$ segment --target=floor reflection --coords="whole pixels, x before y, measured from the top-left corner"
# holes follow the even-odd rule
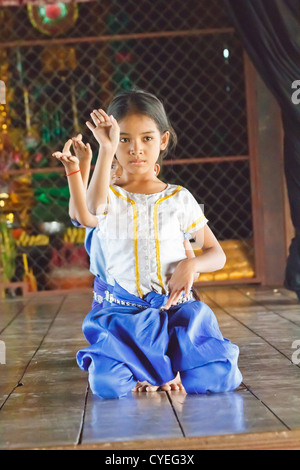
[[[89,442],[98,441],[142,439],[181,437],[185,434],[190,435],[203,435],[241,433],[246,431],[244,415],[244,392],[236,392],[221,394],[195,395],[188,395],[184,392],[178,391],[167,392],[131,393],[120,399],[104,400],[95,396],[90,396],[87,412],[84,440]],[[177,424],[179,418],[181,425]]]

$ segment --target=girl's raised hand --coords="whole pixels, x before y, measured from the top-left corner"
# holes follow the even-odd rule
[[[79,160],[77,157],[70,155],[72,154],[68,151],[64,153],[62,152],[55,152],[51,155],[56,158],[64,165],[66,172],[66,174],[69,174],[80,169],[79,164]],[[72,144],[72,139],[71,142],[70,147]]]
[[[82,135],[78,133],[77,137],[73,137],[72,139],[72,143],[75,155],[79,160],[80,162],[85,161],[91,161],[93,156],[92,151],[92,150],[89,143],[85,145],[83,141],[82,140]]]
[[[108,116],[103,109],[94,110],[91,115],[94,125],[88,121],[86,124],[88,128],[92,131],[95,138],[99,144],[102,149],[108,151],[114,155],[116,151],[119,144],[120,134],[120,130],[119,126],[117,122],[113,116]]]
[[[53,157],[57,158],[64,166],[67,174],[71,172],[79,170],[79,161],[77,157],[73,156],[70,149],[71,149],[72,143],[72,139],[69,139],[65,144],[63,148],[62,152],[57,151],[52,154]]]

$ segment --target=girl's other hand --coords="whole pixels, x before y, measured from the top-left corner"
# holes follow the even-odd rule
[[[88,128],[92,131],[95,138],[99,144],[101,148],[108,151],[114,155],[116,151],[119,144],[120,136],[120,130],[119,126],[117,122],[113,116],[108,116],[103,109],[94,110],[91,115],[94,125],[88,121],[86,124]]]
[[[192,259],[184,259],[176,266],[175,270],[170,279],[168,284],[170,293],[169,294],[169,298],[167,302],[164,307],[167,311],[171,306],[176,304],[182,295],[183,290],[185,292],[185,296],[188,296],[192,288],[195,275],[193,265],[190,261]]]
[[[65,168],[67,173],[75,171],[80,168],[79,167],[79,161],[77,157],[73,156],[70,149],[71,149],[72,143],[72,139],[69,139],[65,144],[63,148],[62,152],[57,151],[52,154],[52,156],[56,158],[58,160],[63,164]]]
[[[71,173],[80,169],[79,163],[79,159],[77,157],[70,155],[67,153],[57,152],[55,152],[51,155],[61,162],[64,166],[67,174]],[[71,143],[72,145],[72,140]]]
[[[72,139],[72,143],[75,155],[79,160],[79,162],[86,161],[91,161],[93,156],[92,151],[92,150],[89,143],[85,145],[82,140],[82,134],[78,134],[77,137],[73,137]]]

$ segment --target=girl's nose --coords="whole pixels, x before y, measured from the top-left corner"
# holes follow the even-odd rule
[[[133,142],[130,149],[130,154],[133,155],[138,155],[143,153],[142,145],[141,144],[137,142],[135,143]]]
[[[130,151],[130,155],[134,156],[137,155],[143,155],[143,150],[141,149],[136,149],[138,150],[132,149]]]

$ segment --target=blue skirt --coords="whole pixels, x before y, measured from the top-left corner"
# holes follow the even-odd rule
[[[113,287],[95,278],[95,291],[97,299],[93,301],[92,309],[83,322],[83,332],[90,345],[77,353],[77,361],[80,368],[89,372],[89,381],[92,392],[103,398],[116,398],[125,395],[132,390],[138,381],[146,381],[155,386],[160,386],[172,380],[180,371],[181,381],[187,393],[227,392],[235,389],[241,384],[242,376],[238,368],[239,348],[221,335],[215,315],[204,302],[192,300],[172,307],[168,310],[160,309],[166,304],[168,297],[151,291],[142,299],[130,294],[117,283]]]

